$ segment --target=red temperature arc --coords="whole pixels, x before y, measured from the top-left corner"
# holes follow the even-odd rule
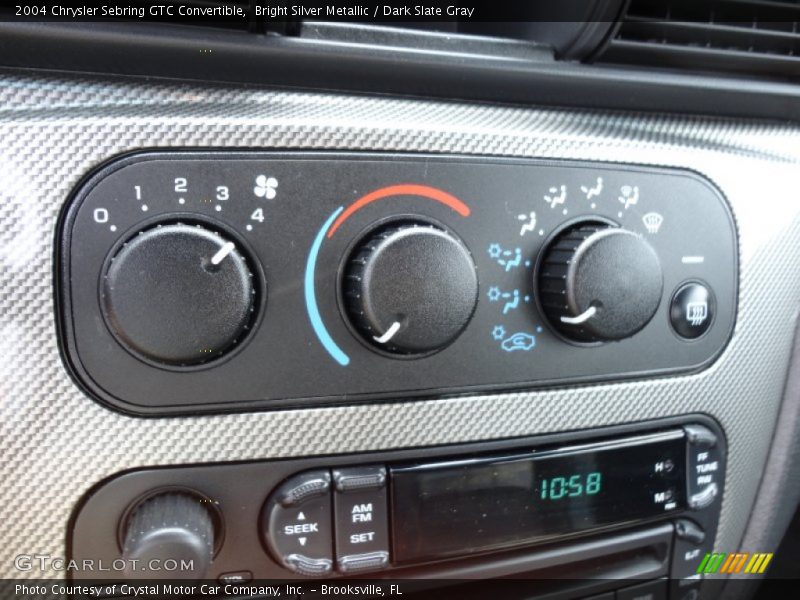
[[[326,237],[331,238],[336,231],[347,218],[365,206],[373,202],[393,196],[410,195],[423,197],[444,204],[465,218],[470,215],[470,208],[455,196],[435,187],[417,184],[398,184],[377,189],[359,198],[344,210],[335,221],[328,232]]]

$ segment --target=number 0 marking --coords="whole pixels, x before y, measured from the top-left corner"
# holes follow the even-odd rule
[[[98,208],[94,210],[93,216],[96,223],[104,223],[108,222],[109,217],[109,213],[107,209],[103,208]]]

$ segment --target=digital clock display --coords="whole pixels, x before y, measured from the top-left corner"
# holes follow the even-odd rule
[[[627,439],[624,443],[610,442],[539,451],[518,455],[396,467],[391,470],[392,479],[394,559],[398,562],[410,562],[523,545],[557,536],[586,531],[614,524],[624,524],[682,509],[685,503],[685,445],[682,431]]]
[[[602,488],[602,473],[598,472],[593,472],[586,474],[577,473],[554,477],[550,479],[543,479],[539,481],[540,497],[543,500],[559,500],[565,498],[576,498],[584,495],[588,496],[592,496],[599,493]]]

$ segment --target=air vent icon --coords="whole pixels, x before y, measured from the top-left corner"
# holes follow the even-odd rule
[[[658,213],[653,212],[649,212],[643,216],[642,220],[649,234],[657,234],[663,222],[663,216]]]

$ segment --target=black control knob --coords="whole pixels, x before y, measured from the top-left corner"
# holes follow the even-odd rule
[[[189,493],[167,492],[146,499],[134,509],[126,524],[123,546],[123,557],[126,561],[126,578],[176,578],[198,580],[203,578],[211,565],[214,552],[214,523],[208,508],[202,504],[202,498]]]
[[[256,287],[247,261],[233,240],[204,226],[184,223],[166,223],[144,230],[121,246],[109,262],[101,284],[101,302],[108,325],[119,341],[135,354],[160,364],[182,366],[201,364],[219,357],[236,345],[247,333],[255,315]]]
[[[569,228],[560,234],[546,250],[538,270],[538,287],[540,304],[552,325],[565,336],[571,339],[587,342],[624,339],[639,331],[651,320],[661,302],[663,282],[662,270],[656,252],[641,236],[629,231],[598,222],[585,222]]]
[[[478,283],[475,265],[467,248],[451,234],[438,227],[422,221],[409,221],[387,225],[374,232],[358,246],[348,262],[343,282],[343,293],[348,314],[354,326],[368,343],[391,353],[408,355],[432,352],[447,346],[460,334],[471,318],[477,302]]]

